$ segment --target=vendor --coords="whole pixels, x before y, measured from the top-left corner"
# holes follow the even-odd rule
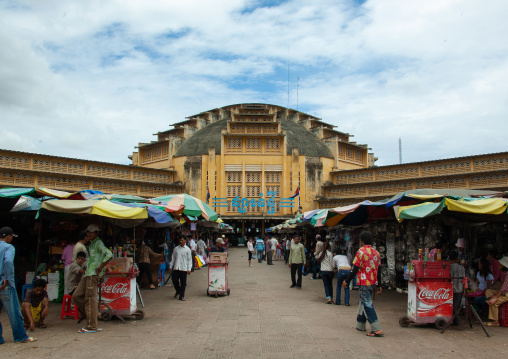
[[[212,248],[211,247],[211,252],[225,252],[224,244],[225,244],[222,238],[218,238],[216,241],[216,246]]]
[[[489,306],[489,312],[488,317],[491,321],[484,324],[490,326],[499,326],[498,316],[499,314],[499,306],[505,302],[508,302],[508,275],[505,273],[508,269],[508,256],[505,256],[499,260],[500,269],[504,270],[504,282],[499,290],[487,289],[485,294],[487,299],[488,299],[487,303]]]
[[[36,327],[43,329],[47,327],[44,323],[44,320],[47,316],[49,312],[49,301],[47,291],[45,290],[46,286],[46,281],[43,279],[36,279],[33,284],[33,289],[27,291],[23,300],[21,311],[25,329],[29,328],[32,332]]]
[[[164,255],[153,252],[151,248],[145,245],[142,238],[137,238],[136,243],[137,247],[136,254],[136,258],[138,258],[139,275],[137,278],[138,284],[142,277],[146,273],[148,280],[149,285],[151,290],[157,289],[156,288],[153,283],[151,268],[151,259],[155,257],[160,259]]]
[[[494,282],[492,288],[493,289],[499,290],[500,287],[501,289],[502,284],[504,281],[504,272],[500,270],[500,267],[499,262],[497,259],[497,254],[495,250],[489,250],[487,254],[487,259],[489,263],[491,273],[492,273]]]
[[[74,292],[82,278],[85,273],[87,267],[86,264],[86,253],[84,252],[77,253],[76,261],[72,262],[68,271],[65,282],[66,288],[68,293],[72,296]]]

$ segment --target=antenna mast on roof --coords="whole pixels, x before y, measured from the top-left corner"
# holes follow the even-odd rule
[[[399,164],[402,164],[402,148],[401,139],[399,136]]]
[[[289,64],[289,45],[288,47],[287,65],[287,76],[288,74],[287,83],[287,107],[289,110],[289,101],[290,85],[290,81]]]

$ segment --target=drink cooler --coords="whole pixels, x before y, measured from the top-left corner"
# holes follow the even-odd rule
[[[410,323],[423,324],[434,323],[437,329],[442,329],[453,316],[453,287],[452,280],[450,276],[450,263],[443,261],[434,261],[436,262],[413,260],[412,262],[415,269],[415,276],[408,276],[408,305],[407,316],[400,317],[399,324],[403,327],[407,327]]]
[[[144,312],[137,309],[137,290],[136,277],[138,273],[129,271],[132,269],[132,258],[127,258],[114,258],[110,263],[114,271],[104,275],[100,290],[101,291],[100,318],[103,320],[109,320],[114,316],[121,318],[134,316],[137,319],[144,319]]]
[[[227,253],[210,253],[210,257],[208,265],[208,282],[207,295],[210,296],[211,295],[216,297],[226,295],[230,295],[230,290],[228,287],[228,270]]]

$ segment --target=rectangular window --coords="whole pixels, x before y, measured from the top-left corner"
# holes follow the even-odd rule
[[[227,147],[231,149],[241,149],[242,147],[242,140],[241,138],[229,137],[227,140]]]
[[[259,138],[247,138],[247,149],[260,149],[261,147],[261,139]]]
[[[246,197],[259,197],[261,192],[261,187],[259,186],[246,186]]]
[[[228,183],[235,182],[242,182],[241,176],[242,174],[242,172],[227,172],[227,181]]]
[[[246,172],[246,182],[249,183],[260,183],[261,181],[261,172]]]
[[[266,148],[269,149],[279,149],[280,147],[280,138],[266,138],[265,140],[266,144]]]
[[[266,182],[273,183],[280,183],[280,180],[281,172],[265,172],[266,178]]]
[[[227,188],[227,197],[234,197],[238,196],[241,197],[241,186],[228,185]]]

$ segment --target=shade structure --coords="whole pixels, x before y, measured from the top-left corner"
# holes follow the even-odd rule
[[[357,203],[359,204],[348,205],[350,206],[337,207],[329,210],[325,219],[324,222],[326,225],[331,227],[336,225],[340,222],[348,215],[358,209],[358,207],[363,203]]]
[[[314,227],[318,227],[323,226],[324,219],[325,220],[328,213],[328,209],[322,209],[316,213],[311,219],[310,222]]]
[[[144,219],[148,218],[148,210],[145,208],[134,208],[118,204],[105,199],[101,200],[51,200],[43,202],[40,209],[62,213],[77,214],[91,214],[118,219]]]
[[[148,200],[145,198],[133,195],[127,195],[112,194],[108,195],[105,195],[104,197],[114,202],[129,203],[147,203]]]
[[[1,189],[0,190],[0,198],[18,198],[22,196],[32,196],[36,194],[36,192],[35,188],[3,188]]]
[[[439,214],[443,214],[450,215],[456,218],[462,218],[471,221],[504,221],[507,216],[508,203],[506,199],[494,198],[483,198],[479,199],[471,198],[462,198],[458,199],[450,198],[445,198],[437,203],[424,203],[408,206],[393,207],[395,214],[399,222],[405,219],[416,219],[423,218]]]
[[[38,211],[41,207],[42,203],[42,199],[40,199],[28,196],[21,196],[18,200],[14,207],[9,211],[11,212],[28,211]]]
[[[173,219],[169,213],[165,211],[165,206],[147,204],[145,203],[125,203],[113,201],[112,202],[120,205],[129,207],[134,208],[146,208],[148,212],[148,217],[153,218],[154,222],[161,224],[168,223],[173,221]]]
[[[218,218],[218,214],[208,205],[199,199],[191,196],[187,194],[178,194],[174,195],[171,195],[154,198],[149,201],[152,203],[159,202],[165,205],[166,211],[171,213],[174,209],[183,208],[183,214],[187,216],[200,217],[208,221],[216,221]]]

